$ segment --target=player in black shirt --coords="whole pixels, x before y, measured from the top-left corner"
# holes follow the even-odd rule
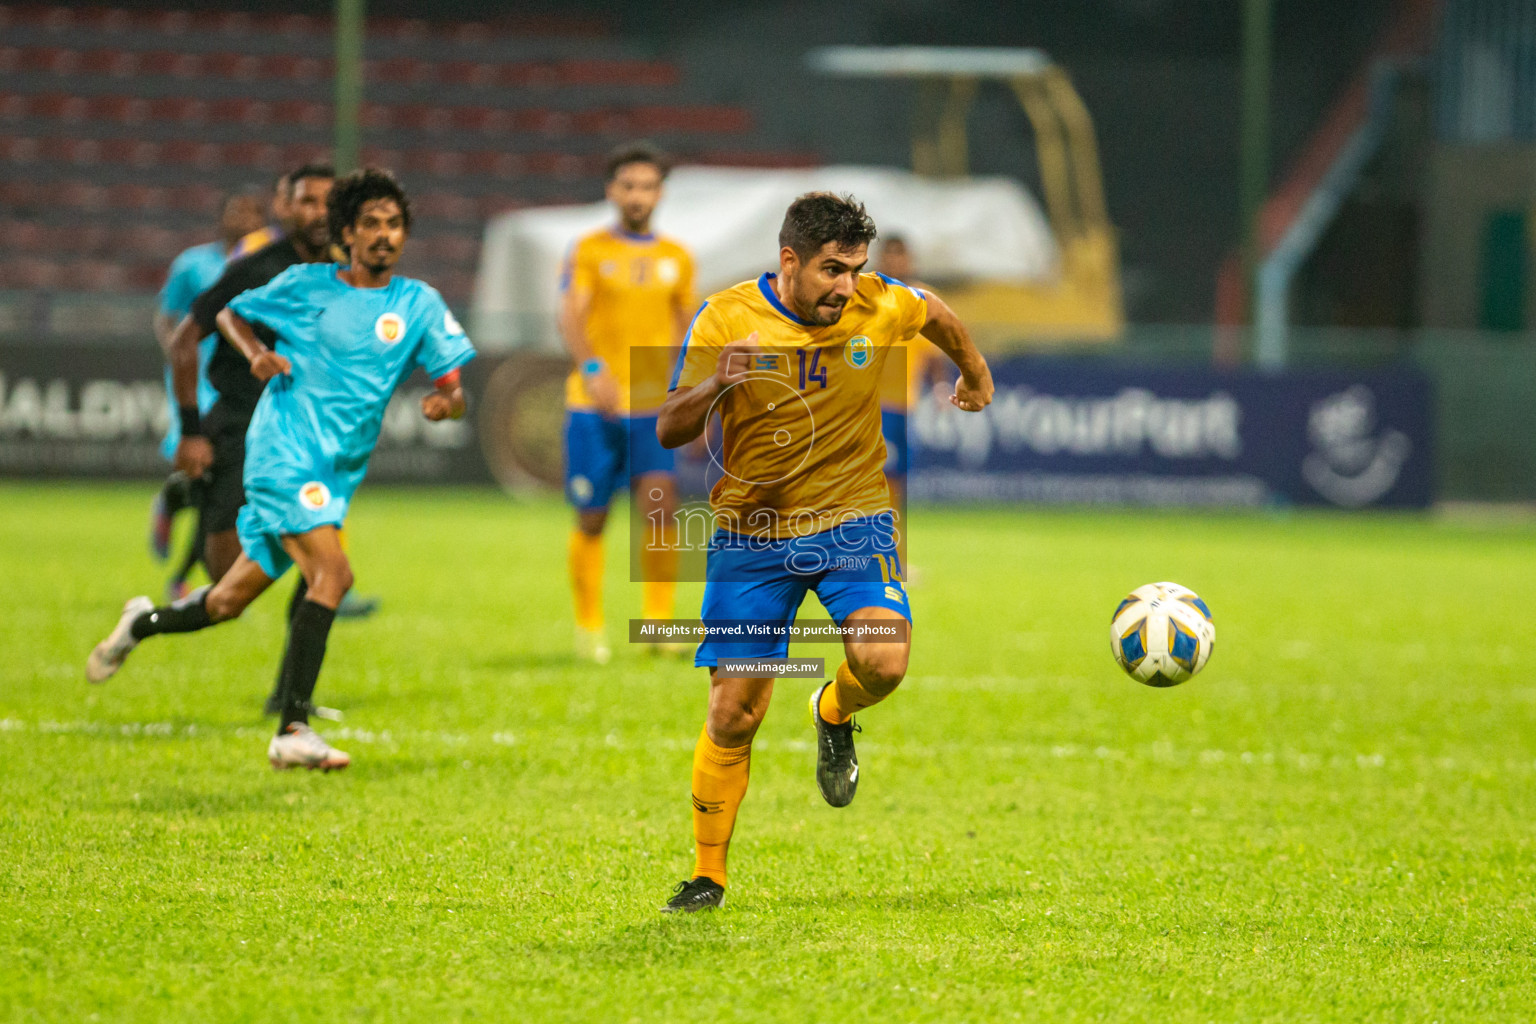
[[[204,562],[213,581],[220,579],[241,552],[235,529],[237,512],[244,502],[243,473],[245,432],[264,384],[250,374],[248,362],[222,335],[210,359],[206,374],[220,397],[205,417],[199,417],[196,402],[197,340],[217,331],[216,315],[238,294],[265,284],[290,265],[330,259],[326,201],[335,176],[332,167],[308,164],[287,176],[289,196],[283,225],[285,236],[228,265],[217,282],[197,297],[190,313],[177,328],[169,344],[175,397],[181,419],[182,438],[175,455],[175,466],[190,478],[203,480],[202,518],[206,536]],[[276,339],[262,338],[270,347]]]

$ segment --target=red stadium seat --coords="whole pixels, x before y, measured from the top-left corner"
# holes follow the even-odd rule
[[[59,286],[64,277],[63,269],[58,263],[48,260],[29,257],[0,262],[0,285],[6,288],[32,290],[50,289]]]
[[[439,63],[435,70],[435,79],[443,84],[483,88],[495,85],[500,79],[500,70],[497,64],[480,61],[452,61]]]
[[[105,75],[117,78],[129,78],[136,74],[138,69],[138,54],[130,51],[107,49],[88,50],[82,54],[79,63],[78,72],[87,75]]]
[[[136,184],[118,184],[109,187],[106,191],[108,204],[114,209],[145,211],[160,209],[166,206],[166,189]]]
[[[330,107],[326,104],[309,100],[281,100],[270,105],[271,123],[288,127],[322,128],[328,126],[331,121]]]

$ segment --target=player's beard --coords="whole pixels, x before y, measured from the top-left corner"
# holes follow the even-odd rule
[[[818,299],[812,307],[810,319],[813,324],[824,327],[833,325],[839,321],[846,307],[846,300],[836,304],[833,312],[829,315],[822,312],[823,307],[833,305],[825,300],[832,297],[830,293]]]
[[[653,208],[643,208],[625,208],[622,213],[626,230],[636,234],[647,233]]]

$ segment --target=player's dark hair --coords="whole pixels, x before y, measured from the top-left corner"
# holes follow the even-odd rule
[[[633,163],[648,163],[656,167],[664,181],[672,168],[672,161],[669,155],[655,145],[647,141],[638,141],[623,144],[610,151],[606,159],[604,178],[605,183],[612,182],[622,168]]]
[[[368,167],[349,173],[335,182],[328,200],[328,223],[333,240],[340,244],[343,238],[343,229],[354,226],[364,206],[370,202],[382,199],[392,199],[399,205],[405,229],[410,230],[412,219],[410,203],[404,191],[390,172],[379,168]]]
[[[305,164],[286,174],[279,180],[287,194],[291,197],[298,183],[306,178],[320,178],[333,179],[337,176],[333,165],[315,162]]]
[[[809,261],[828,243],[835,243],[841,251],[872,242],[877,236],[876,226],[864,206],[851,195],[819,191],[801,195],[789,206],[779,233],[779,245],[792,249],[802,261]]]

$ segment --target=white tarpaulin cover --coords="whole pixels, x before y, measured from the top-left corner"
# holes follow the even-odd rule
[[[1048,222],[1032,196],[1016,180],[999,176],[944,181],[886,168],[835,166],[800,171],[681,167],[672,172],[654,220],[655,229],[688,245],[697,260],[699,298],[777,267],[777,235],[787,205],[800,193],[821,189],[852,193],[866,204],[882,233],[905,235],[924,278],[1026,282],[1046,280],[1056,273],[1057,252]],[[472,335],[481,348],[558,345],[554,326],[561,264],[574,239],[614,221],[613,210],[602,202],[588,205],[530,209],[499,216],[487,225],[472,307]]]

